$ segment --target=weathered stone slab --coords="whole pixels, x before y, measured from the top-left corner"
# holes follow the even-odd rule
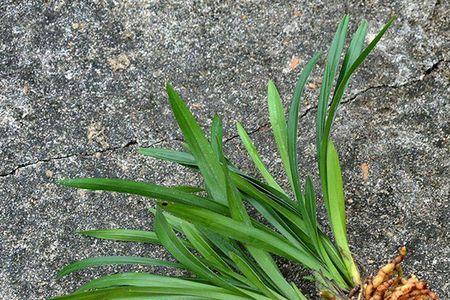
[[[183,169],[140,157],[135,151],[137,146],[176,145],[180,136],[170,112],[164,93],[164,83],[169,80],[182,93],[201,122],[206,125],[215,111],[224,118],[229,156],[246,169],[252,170],[247,159],[240,155],[234,124],[238,120],[250,131],[271,167],[281,179],[283,174],[267,129],[266,84],[269,78],[275,79],[287,104],[300,69],[314,52],[327,49],[338,21],[344,13],[351,13],[353,29],[361,18],[369,19],[371,37],[393,13],[399,19],[355,78],[338,118],[334,135],[343,161],[348,199],[349,227],[354,253],[370,271],[391,256],[397,246],[405,242],[413,252],[407,268],[430,280],[444,299],[450,296],[447,274],[449,268],[449,144],[449,4],[444,1],[423,1],[419,4],[404,1],[370,1],[360,5],[339,1],[298,3],[246,2],[200,2],[70,1],[3,1],[0,7],[0,191],[0,258],[3,263],[0,272],[0,295],[8,299],[42,299],[69,291],[92,275],[105,274],[109,269],[81,273],[59,281],[54,280],[57,270],[73,259],[102,254],[138,254],[160,257],[166,256],[161,248],[103,242],[80,238],[73,232],[80,229],[107,227],[151,228],[151,216],[145,211],[149,203],[142,198],[67,190],[53,184],[57,178],[77,176],[97,176],[130,178],[168,184],[195,183],[198,179]],[[313,74],[302,111],[300,147],[305,154],[300,167],[314,174],[313,117],[321,74],[318,70]]]

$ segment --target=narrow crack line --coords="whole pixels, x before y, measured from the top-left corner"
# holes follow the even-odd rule
[[[429,17],[428,18],[428,23],[425,25],[429,25],[431,26],[437,14],[437,10],[440,5],[441,5],[441,1],[440,0],[436,0],[434,4]]]
[[[442,63],[446,63],[447,61],[442,58],[440,59],[430,67],[423,73],[423,76],[427,76],[434,72],[434,71],[438,70],[440,66]]]
[[[449,61],[443,59],[439,59],[438,61],[428,68],[417,78],[406,82],[401,84],[395,85],[382,84],[380,85],[370,86],[350,96],[345,100],[341,101],[340,105],[346,104],[351,102],[360,96],[372,90],[381,89],[397,89],[405,87],[422,81],[428,76],[438,70],[441,64]],[[248,132],[248,135],[251,136],[256,133],[270,126],[270,122],[266,122],[254,129]],[[299,120],[303,118],[307,115],[312,111],[317,109],[317,103],[316,105],[309,107],[299,116]],[[239,137],[240,136],[236,134],[224,140],[224,144]]]
[[[372,86],[358,92],[351,96],[347,99],[343,101],[341,101],[341,104],[345,104],[352,101],[361,95],[373,89],[384,88],[392,88],[391,86],[387,85],[381,85],[377,86]],[[248,132],[248,135],[251,136],[256,133],[270,126],[270,122],[266,122],[254,129]],[[316,105],[308,107],[299,117],[299,121],[303,118],[307,116],[310,112],[317,109],[318,105],[316,103]],[[239,136],[240,135],[236,134],[224,140],[224,143],[226,143],[239,137]]]
[[[17,172],[24,168],[31,167],[39,164],[53,161],[58,160],[68,159],[74,157],[89,157],[93,156],[97,154],[112,152],[132,147],[138,144],[136,140],[132,140],[121,146],[111,147],[95,151],[87,152],[79,152],[65,155],[61,156],[38,159],[38,160],[17,165],[15,168],[8,172],[2,173],[1,172],[0,177],[16,176]],[[167,137],[163,139],[159,140],[146,146],[141,147],[150,147],[161,143],[167,141]]]
[[[134,146],[138,144],[136,140],[131,140],[122,146],[112,147],[90,152],[82,152],[70,154],[62,156],[41,159],[31,162],[20,164],[8,172],[0,173],[0,178],[2,177],[15,176],[20,169],[51,161],[66,159],[78,156],[89,157],[101,153],[112,152]],[[408,86],[424,80],[428,76],[438,70],[442,63],[447,63],[448,61],[442,58],[425,70],[419,78],[409,81],[399,85],[386,85],[386,84],[371,86],[352,95],[345,100],[341,101],[341,105],[354,101],[355,99],[371,90],[378,89],[396,89]],[[271,123],[266,122],[256,128],[248,132],[249,136],[268,128]],[[317,109],[317,105],[309,107],[298,117],[302,119],[312,111]],[[144,147],[151,147],[169,140],[168,138],[164,138]],[[224,140],[224,144],[229,142],[239,137],[240,135],[236,134]],[[181,141],[180,139],[174,138],[173,141]]]
[[[256,128],[251,130],[247,132],[250,136],[264,129],[268,128],[270,124],[269,122],[266,122]],[[232,140],[233,140],[240,136],[237,134],[236,134],[226,138],[223,142],[224,144],[227,143]]]

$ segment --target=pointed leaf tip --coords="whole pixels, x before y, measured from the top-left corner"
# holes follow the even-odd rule
[[[167,91],[170,90],[174,90],[173,86],[172,85],[170,82],[166,82],[165,87]]]
[[[64,178],[62,179],[60,179],[55,182],[59,185],[66,186],[71,186],[73,181],[74,181],[74,179]]]

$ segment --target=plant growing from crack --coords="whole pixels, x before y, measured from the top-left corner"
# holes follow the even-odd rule
[[[377,274],[362,281],[348,244],[343,183],[338,154],[330,136],[332,123],[351,76],[374,48],[392,23],[392,18],[368,45],[364,47],[368,24],[364,20],[354,34],[341,64],[349,20],[346,15],[340,22],[328,53],[319,97],[316,120],[316,142],[318,166],[323,198],[333,236],[333,240],[323,232],[317,220],[316,207],[316,194],[310,177],[301,180],[298,170],[297,135],[300,101],[309,76],[320,57],[320,53],[315,54],[305,66],[298,79],[286,119],[280,96],[274,83],[270,81],[268,85],[269,118],[280,157],[292,192],[285,191],[266,168],[249,136],[241,125],[237,124],[238,133],[250,157],[264,180],[252,177],[236,167],[223,153],[223,131],[220,118],[216,115],[213,120],[209,139],[205,134],[177,92],[168,84],[167,91],[170,104],[185,140],[185,151],[154,148],[139,149],[141,154],[173,162],[198,170],[204,179],[204,187],[181,186],[167,187],[154,184],[116,179],[88,178],[61,180],[62,185],[92,190],[104,190],[138,195],[157,199],[157,208],[149,210],[155,215],[155,231],[116,229],[89,230],[81,232],[84,236],[120,241],[162,244],[176,259],[177,263],[144,257],[114,256],[89,258],[72,263],[61,270],[59,277],[85,268],[111,264],[141,264],[182,268],[191,273],[192,277],[173,277],[142,273],[123,273],[92,280],[73,293],[58,299],[298,299],[308,299],[293,283],[289,283],[281,273],[273,256],[283,257],[310,269],[322,297],[326,299],[364,299],[368,300],[439,299],[425,284],[414,277],[404,279],[400,265],[406,253],[405,247],[392,262],[382,267]],[[245,204],[253,206],[259,214],[259,219],[248,214]]]

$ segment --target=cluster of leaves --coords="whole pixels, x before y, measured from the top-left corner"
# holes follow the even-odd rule
[[[234,299],[307,299],[294,284],[284,278],[274,260],[273,255],[286,258],[311,270],[322,291],[340,297],[361,282],[359,272],[350,252],[347,237],[344,194],[338,155],[329,134],[335,114],[352,74],[374,48],[394,20],[389,21],[365,49],[364,44],[368,25],[364,20],[353,36],[341,64],[349,20],[346,15],[340,23],[329,50],[320,91],[317,114],[317,157],[323,197],[335,243],[321,231],[316,214],[316,197],[311,178],[307,176],[302,180],[298,171],[297,134],[300,102],[306,82],[321,54],[315,54],[302,71],[297,82],[286,121],[284,108],[275,84],[270,81],[268,85],[269,116],[275,140],[292,192],[286,192],[269,173],[249,136],[241,125],[237,123],[237,129],[243,143],[264,181],[250,176],[237,168],[224,155],[222,142],[223,130],[219,116],[214,117],[208,138],[177,92],[168,84],[167,91],[170,104],[185,140],[185,151],[155,148],[140,149],[141,154],[173,162],[198,170],[204,179],[204,187],[179,186],[169,187],[148,183],[116,179],[86,178],[62,180],[63,185],[92,190],[103,190],[137,195],[157,199],[157,208],[153,210],[155,232],[120,229],[92,230],[81,232],[85,236],[111,240],[161,244],[174,256],[176,263],[143,257],[130,257],[116,256],[89,258],[68,265],[58,274],[62,276],[89,267],[113,264],[139,264],[182,268],[192,273],[192,277],[172,277],[143,273],[121,273],[92,280],[73,293],[59,299]],[[266,222],[262,223],[248,214],[245,203],[254,207]]]

